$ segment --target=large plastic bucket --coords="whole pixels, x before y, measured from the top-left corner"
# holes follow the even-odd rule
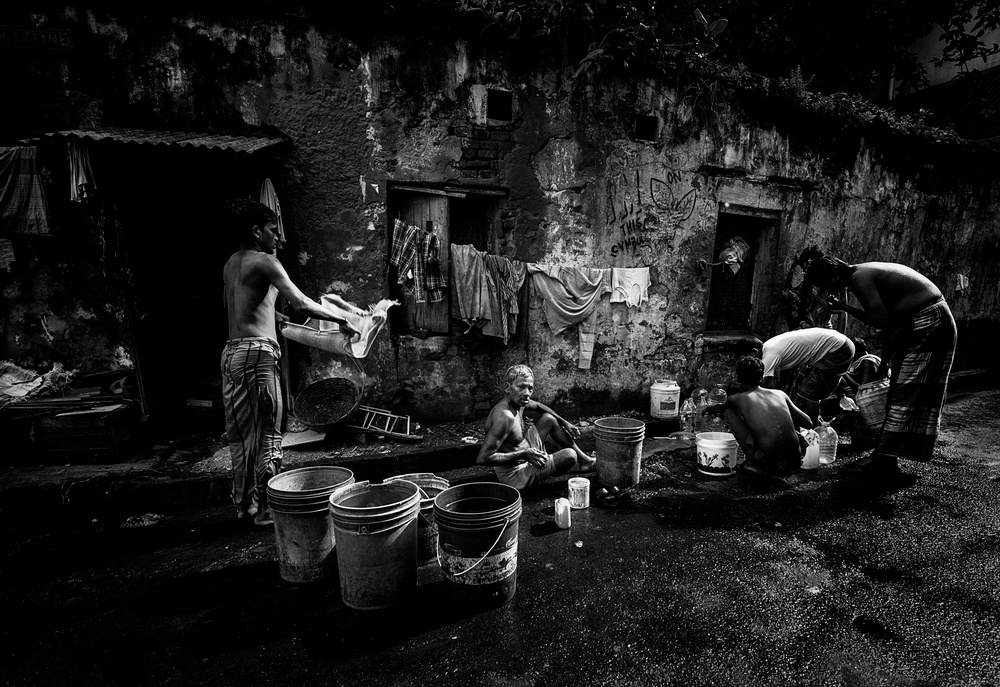
[[[475,482],[451,487],[438,494],[434,502],[434,515],[438,528],[438,559],[446,583],[456,602],[474,605],[502,605],[514,596],[516,589],[518,523],[522,510],[521,498],[517,489],[501,483]]]
[[[679,404],[680,388],[676,381],[663,379],[655,381],[650,388],[650,416],[657,419],[671,419],[679,416]]]
[[[449,481],[431,473],[411,473],[387,478],[383,482],[404,480],[414,483],[421,489],[421,495],[418,522],[418,552],[417,557],[419,567],[437,560],[438,530],[434,517],[434,500],[438,494],[450,487]]]
[[[636,485],[639,481],[645,424],[642,420],[622,417],[610,417],[596,420],[594,429],[597,479],[603,485],[627,488]]]
[[[404,601],[416,587],[417,559],[417,518],[420,502],[420,488],[402,479],[390,483],[374,484],[365,481],[344,487],[329,496],[329,507],[337,539],[337,557],[342,599],[347,606],[362,610],[386,608]]]
[[[354,482],[352,470],[333,466],[320,466],[292,470],[272,477],[265,488],[273,519],[280,575],[286,582],[309,583],[327,578],[333,571],[335,563],[334,548],[336,544],[334,531],[328,509],[328,499],[333,492]]]
[[[710,476],[725,477],[733,475],[738,462],[738,444],[735,438],[731,433],[721,432],[705,432],[696,434],[697,464],[699,472]]]

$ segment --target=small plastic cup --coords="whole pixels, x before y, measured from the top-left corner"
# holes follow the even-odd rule
[[[589,507],[590,503],[590,480],[586,478],[575,477],[568,480],[568,498],[572,509],[584,509]]]

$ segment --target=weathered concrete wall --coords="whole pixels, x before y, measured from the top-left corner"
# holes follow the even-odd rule
[[[540,398],[561,404],[570,415],[648,408],[648,388],[656,378],[675,377],[685,389],[730,380],[731,360],[748,346],[748,340],[705,335],[712,256],[720,211],[769,217],[775,227],[759,260],[753,334],[764,339],[784,328],[775,295],[794,257],[814,244],[852,261],[887,260],[910,264],[940,284],[963,326],[990,330],[1000,319],[996,266],[998,185],[981,170],[904,176],[864,147],[848,168],[830,172],[830,151],[724,116],[703,127],[676,95],[660,84],[608,83],[576,88],[568,72],[508,70],[496,55],[482,55],[466,44],[394,39],[381,41],[365,51],[333,30],[298,21],[181,17],[138,24],[77,9],[34,21],[74,30],[76,51],[36,70],[75,94],[53,109],[52,82],[36,89],[47,114],[30,125],[50,130],[92,124],[127,124],[152,128],[263,125],[279,128],[294,142],[274,174],[290,239],[281,256],[295,281],[312,297],[333,290],[362,305],[386,295],[386,203],[363,199],[360,179],[474,186],[508,191],[496,240],[502,255],[527,262],[582,267],[651,267],[649,301],[634,309],[601,299],[592,368],[577,370],[577,330],[552,335],[537,297],[530,303],[525,334],[508,347],[462,336],[382,339],[364,365],[368,402],[388,407],[393,397],[424,422],[481,416],[500,392],[500,375],[509,364],[525,362],[535,367]],[[106,347],[110,367],[119,336],[89,306],[56,315],[72,330],[94,327],[89,346]],[[335,357],[299,349],[294,352],[296,388],[346,367]],[[490,122],[482,115],[484,87],[504,88],[514,94],[514,120],[509,123]],[[662,126],[655,142],[632,137],[636,114],[659,116]],[[48,293],[59,285],[52,273],[37,269],[24,279],[37,280],[36,293]],[[6,317],[7,347],[16,346],[29,320]],[[971,279],[972,289],[954,293],[959,273]],[[7,293],[24,292],[24,283],[4,286]]]

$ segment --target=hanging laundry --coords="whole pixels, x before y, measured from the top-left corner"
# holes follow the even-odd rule
[[[405,293],[414,294],[414,285],[417,280],[415,255],[417,250],[419,228],[415,226],[406,224],[402,220],[397,218],[394,223],[394,230],[392,242],[392,250],[390,258],[390,264],[396,267],[398,271],[397,281]],[[424,281],[421,274],[420,282]]]
[[[581,348],[578,369],[589,369],[593,350],[593,342],[596,335],[596,307],[601,295],[610,291],[611,269],[544,266],[530,263],[526,265],[527,273],[532,274],[532,282],[536,290],[543,299],[543,309],[550,328],[555,335],[575,324],[586,321],[586,325],[580,328],[580,342]]]
[[[70,201],[80,202],[92,195],[97,188],[90,162],[88,146],[80,142],[72,141],[68,144],[67,150],[70,172]]]
[[[42,184],[37,162],[37,148],[33,146],[20,146],[16,147],[0,147],[0,231],[13,231],[38,234],[48,234],[50,230],[45,192]]]
[[[641,304],[648,301],[648,290],[650,283],[650,275],[648,266],[638,268],[612,268],[612,276],[611,280],[612,292],[610,303],[616,303],[625,302],[628,307],[636,307]]]
[[[737,236],[729,239],[725,244],[719,255],[719,262],[713,264],[724,264],[735,275],[739,270],[749,250],[749,246],[745,240]]]
[[[487,284],[489,293],[490,321],[482,327],[483,335],[501,338],[506,345],[516,330],[516,322],[519,311],[518,294],[524,279],[525,271],[523,263],[498,256],[485,254],[483,258],[486,266]]]
[[[440,242],[436,233],[432,231],[425,231],[421,237],[417,260],[423,262],[423,269],[427,300],[432,303],[443,301],[447,285],[441,273],[440,258]]]
[[[451,264],[453,280],[452,301],[454,310],[469,327],[482,326],[491,319],[484,254],[471,245],[451,245]]]
[[[271,209],[276,214],[277,234],[282,243],[286,240],[283,224],[280,205],[275,189],[269,178],[265,178],[261,185],[259,197],[259,202]]]

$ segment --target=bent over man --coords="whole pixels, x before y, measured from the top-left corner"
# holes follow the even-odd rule
[[[275,301],[278,293],[282,294],[293,308],[314,318],[337,322],[347,337],[357,333],[343,318],[327,307],[305,296],[291,281],[275,254],[279,244],[275,215],[268,207],[258,202],[240,199],[231,204],[231,219],[241,247],[226,262],[223,273],[224,297],[228,321],[228,339],[221,358],[222,384],[227,436],[230,446],[233,478],[232,497],[239,519],[253,517],[256,525],[269,525],[273,523],[266,502],[266,481],[280,471],[282,399],[278,376],[278,363],[281,354],[276,335]],[[352,312],[364,312],[333,295],[334,302]]]
[[[811,263],[805,279],[832,293],[847,286],[861,304],[860,308],[844,304],[834,298],[830,299],[831,309],[845,311],[865,324],[884,330],[886,335],[883,357],[891,366],[890,383],[886,404],[886,417],[875,453],[861,467],[866,474],[881,479],[899,477],[898,457],[925,462],[932,457],[957,341],[957,331],[953,316],[940,290],[928,278],[909,267],[897,263],[875,262],[849,264],[836,258],[825,257]]]

